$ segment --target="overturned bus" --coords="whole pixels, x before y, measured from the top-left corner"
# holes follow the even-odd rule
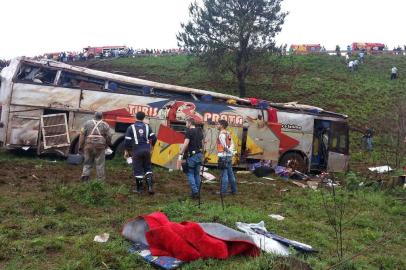
[[[134,122],[134,114],[138,111],[144,111],[152,128],[157,135],[158,141],[153,150],[152,163],[169,168],[174,168],[179,151],[184,139],[185,119],[191,117],[201,123],[205,134],[204,150],[208,165],[217,163],[216,146],[217,131],[214,125],[220,119],[227,120],[237,152],[233,161],[235,166],[243,166],[259,160],[269,160],[304,172],[312,170],[345,171],[348,166],[349,151],[348,124],[347,116],[327,111],[320,108],[292,103],[270,103],[262,100],[245,99],[230,95],[155,82],[84,68],[50,60],[35,61],[21,58],[12,60],[9,66],[3,69],[1,73],[0,104],[0,146],[7,149],[35,149],[38,154],[53,152],[66,155],[77,151],[80,130],[84,122],[92,118],[95,111],[101,111],[105,120],[114,132],[112,143],[116,154],[122,153],[124,145],[124,134],[128,126]]]

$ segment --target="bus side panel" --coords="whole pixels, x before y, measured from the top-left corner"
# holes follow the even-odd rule
[[[282,125],[282,132],[287,135],[299,141],[299,144],[292,149],[284,149],[285,151],[294,150],[298,150],[302,152],[310,159],[312,150],[313,135],[314,123],[314,116],[302,114],[285,112],[278,112],[278,120]]]
[[[256,119],[250,118],[252,117],[247,117],[248,127],[246,142],[246,158],[261,160],[268,160],[277,161],[279,156],[279,151],[280,141],[276,134],[270,128],[265,120],[261,119],[256,118]],[[267,115],[265,115],[264,119],[267,119]]]
[[[151,113],[146,112],[147,116],[152,116],[154,117],[158,115],[158,108],[162,107],[168,100],[168,99],[141,96],[120,94],[114,94],[107,92],[100,92],[87,90],[83,90],[82,98],[80,106],[82,109],[94,111],[100,111],[104,112],[109,111],[120,109],[127,109],[132,116],[136,113],[140,106],[149,106],[155,103],[158,105],[151,107]]]
[[[80,99],[80,90],[75,90],[67,88],[56,87],[50,86],[29,84],[15,83],[14,86],[12,98],[11,103],[15,105],[36,106],[40,106],[48,108],[66,109],[67,108],[78,108]]]

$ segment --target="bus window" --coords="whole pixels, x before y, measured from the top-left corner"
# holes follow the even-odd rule
[[[108,86],[106,90],[109,91],[118,93],[123,94],[129,94],[142,95],[143,93],[142,87],[140,86],[133,85],[120,83],[116,82],[109,81]]]
[[[164,97],[177,99],[188,100],[194,100],[191,95],[190,93],[175,92],[170,90],[160,89],[154,89],[154,96],[160,97]]]
[[[17,76],[17,80],[21,81],[26,82],[41,84],[52,85],[54,82],[57,72],[57,70],[45,68],[43,67],[37,67],[33,65],[24,65],[20,68],[20,72]]]
[[[59,84],[60,86],[65,87],[79,88],[89,90],[97,90],[99,91],[104,89],[105,84],[105,80],[103,79],[97,78],[95,77],[85,76],[78,74],[70,72],[67,72],[63,71],[61,75],[61,78]]]
[[[348,126],[344,123],[336,122],[332,122],[331,137],[329,149],[329,151],[343,154],[347,154],[349,153],[348,148],[348,143],[349,145],[348,138]]]

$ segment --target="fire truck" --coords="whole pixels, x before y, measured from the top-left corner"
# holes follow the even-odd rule
[[[320,44],[302,44],[298,45],[292,44],[290,47],[290,49],[293,53],[298,54],[307,54],[320,52],[322,48]]]
[[[83,52],[86,53],[89,58],[97,57],[101,55],[105,56],[103,55],[109,54],[113,51],[117,51],[119,53],[123,53],[127,52],[128,48],[127,46],[110,46],[94,47],[90,47],[90,46],[83,49]]]
[[[369,43],[356,42],[352,43],[352,50],[355,51],[365,50],[369,52],[374,51],[383,51],[385,47],[385,44],[381,43]]]
[[[229,122],[229,129],[237,151],[233,161],[235,166],[241,167],[262,160],[271,160],[275,164],[288,165],[304,172],[314,170],[343,171],[347,169],[349,156],[348,119],[346,115],[335,113],[316,107],[294,103],[273,103],[253,98],[242,98],[210,91],[156,82],[75,66],[50,60],[32,60],[21,58],[12,60],[8,67],[4,68],[1,73],[0,104],[0,146],[7,149],[34,149],[37,154],[58,153],[65,156],[77,151],[79,134],[84,122],[92,118],[95,111],[101,111],[105,120],[110,126],[114,134],[112,139],[114,154],[119,155],[123,151],[125,130],[134,122],[134,114],[139,111],[145,112],[152,128],[157,135],[158,141],[152,150],[152,163],[169,168],[174,168],[184,137],[186,118],[192,118],[202,125],[205,136],[204,151],[208,166],[217,164],[216,141],[218,134],[214,124],[223,118]]]

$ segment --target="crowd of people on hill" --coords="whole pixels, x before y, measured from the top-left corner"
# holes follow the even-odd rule
[[[347,48],[347,52],[345,56],[345,61],[349,72],[354,72],[358,70],[360,64],[363,64],[365,60],[366,51],[365,50],[361,50],[357,53],[352,52],[351,48]],[[398,78],[398,69],[394,64],[390,70],[390,80],[394,80]]]
[[[179,48],[167,49],[147,49],[149,48],[141,49],[134,49],[131,47],[124,50],[113,49],[109,50],[102,51],[96,54],[91,54],[86,51],[81,52],[77,52],[67,51],[56,53],[47,53],[43,55],[34,57],[34,59],[41,59],[45,58],[63,62],[86,61],[90,59],[96,58],[100,59],[107,58],[128,57],[147,56],[175,55],[185,55],[191,53],[187,50]]]

